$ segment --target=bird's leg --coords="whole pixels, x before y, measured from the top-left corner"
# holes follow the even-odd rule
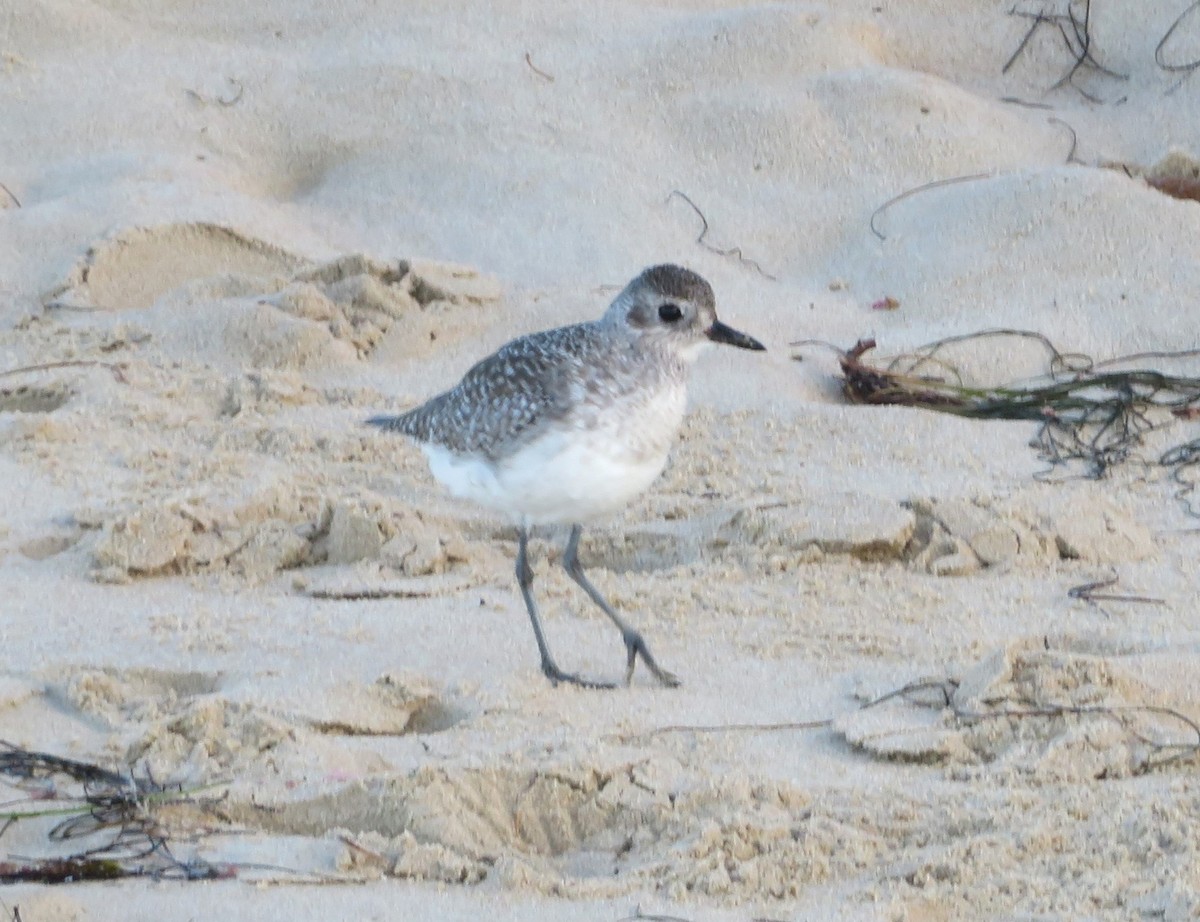
[[[589,688],[616,688],[615,683],[606,683],[585,679],[575,674],[565,672],[559,668],[552,658],[532,593],[533,574],[528,562],[528,528],[523,524],[519,527],[518,538],[518,550],[516,562],[516,577],[530,617],[541,660],[541,669],[548,679],[556,685],[560,682],[566,682]]]
[[[621,632],[627,653],[625,684],[630,684],[637,657],[641,656],[647,667],[663,686],[675,687],[681,684],[677,676],[659,666],[650,651],[642,635],[619,616],[586,576],[578,558],[578,546],[583,528],[577,524],[572,527],[562,560],[563,566],[569,575],[587,594],[591,599],[613,622]]]

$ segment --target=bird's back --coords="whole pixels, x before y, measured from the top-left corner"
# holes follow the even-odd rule
[[[461,455],[481,456],[491,460],[500,459],[537,437],[547,427],[559,423],[590,406],[598,407],[617,401],[643,384],[648,362],[627,337],[615,336],[596,321],[544,331],[515,339],[473,366],[456,386],[401,416],[371,418],[370,423]]]

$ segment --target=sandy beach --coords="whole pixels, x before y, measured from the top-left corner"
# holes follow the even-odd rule
[[[1200,438],[1194,413],[1179,412],[1097,480],[1078,461],[1053,470],[1034,444],[1039,422],[971,419],[909,406],[852,406],[842,393],[837,351],[873,337],[876,363],[939,339],[997,328],[1034,331],[1065,352],[1197,377],[1200,358],[1156,355],[1200,348],[1200,170],[1200,18],[1183,0],[1044,2],[589,3],[5,0],[0,22],[0,740],[195,796],[152,808],[178,867],[219,869],[212,881],[153,878],[0,888],[0,911],[26,922],[121,919],[628,919],[738,920],[1189,919],[1200,913],[1200,603],[1195,471],[1156,463],[1164,449]],[[722,320],[764,342],[766,353],[712,349],[693,370],[688,417],[664,475],[621,516],[587,530],[580,555],[597,585],[640,629],[681,688],[659,688],[640,668],[627,690],[554,689],[543,676],[513,571],[516,542],[510,524],[444,494],[416,446],[363,424],[426,400],[512,336],[598,317],[628,279],[662,261],[688,266],[712,282]],[[534,543],[536,583],[551,644],[563,668],[615,679],[625,666],[619,636],[558,566],[566,531],[544,530]],[[945,360],[972,382],[1021,382],[1047,371],[1045,346],[1025,336],[966,343]],[[0,873],[103,844],[109,829],[61,842],[49,834],[62,815],[15,821],[0,834]],[[8,773],[5,799],[28,811],[57,792]]]

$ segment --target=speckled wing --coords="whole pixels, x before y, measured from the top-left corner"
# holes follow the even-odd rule
[[[600,340],[591,323],[541,332],[516,339],[473,366],[456,386],[403,415],[375,417],[366,421],[385,430],[398,431],[418,441],[438,445],[460,454],[479,454],[494,461],[539,432],[544,425],[568,416],[578,398],[578,389],[571,387],[580,367],[600,351]]]

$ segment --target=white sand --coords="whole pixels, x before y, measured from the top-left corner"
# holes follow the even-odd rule
[[[1043,28],[1006,76],[999,71],[1028,27],[1005,0],[783,4],[457,3],[22,0],[0,7],[0,180],[21,204],[0,192],[0,371],[41,363],[82,362],[0,379],[1,739],[191,785],[232,778],[222,816],[194,847],[212,861],[265,863],[367,884],[100,884],[0,891],[25,920],[260,918],[616,919],[641,909],[695,919],[1191,918],[1200,908],[1200,830],[1194,761],[1146,772],[1150,739],[1187,740],[1186,728],[1154,715],[963,723],[935,696],[858,712],[860,703],[920,678],[960,678],[955,708],[1162,705],[1200,719],[1195,529],[1162,474],[1135,465],[1103,482],[1037,483],[1030,424],[969,422],[917,411],[845,407],[832,353],[810,348],[794,363],[790,340],[877,338],[884,353],[991,326],[1027,327],[1093,356],[1200,347],[1200,204],[1167,198],[1136,177],[1172,153],[1185,176],[1200,157],[1200,84],[1159,70],[1153,50],[1184,2],[1093,3],[1093,53],[1126,81],[1088,72],[1047,93],[1071,63],[1054,29]],[[413,446],[365,430],[364,417],[427,397],[511,335],[597,315],[629,276],[660,260],[689,264],[713,282],[723,319],[768,343],[766,356],[717,350],[697,367],[689,422],[664,478],[624,518],[588,532],[584,562],[685,685],[601,693],[547,686],[512,576],[513,540],[502,524],[442,496]],[[559,662],[595,675],[620,674],[620,639],[555,566],[557,537],[538,546],[537,585]],[[1067,589],[1117,572],[1121,591],[1162,598],[1165,604],[1081,603]],[[1026,374],[1032,357],[1009,343],[971,358],[981,375]],[[0,837],[0,856],[39,854],[46,830],[20,824]],[[829,720],[826,729],[700,732],[669,727]],[[700,222],[674,188],[704,209],[715,248],[736,248],[762,268],[696,245]],[[882,202],[924,182],[978,173],[988,176],[904,198],[867,223]],[[1171,60],[1200,57],[1200,16],[1176,32]]]

